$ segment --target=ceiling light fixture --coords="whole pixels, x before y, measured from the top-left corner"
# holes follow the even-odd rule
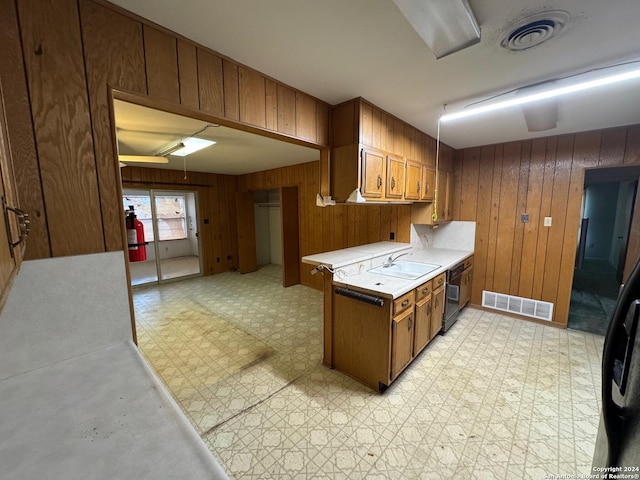
[[[216,143],[215,141],[191,137],[184,140],[179,144],[179,148],[172,152],[171,155],[176,156],[185,156],[193,153],[208,147]]]
[[[156,153],[155,155],[161,157],[166,157],[173,154],[178,151],[184,148],[184,143],[180,142],[179,143],[171,145],[168,147]]]
[[[630,62],[625,64],[593,70],[561,79],[541,83],[531,87],[526,87],[493,97],[491,100],[508,96],[508,99],[484,104],[478,105],[458,112],[446,114],[440,117],[440,122],[448,122],[519,105],[527,104],[591,89],[634,79],[640,78],[640,62]]]
[[[150,163],[165,164],[170,161],[166,158],[161,156],[135,155],[119,155],[118,158],[120,162],[139,163]]]
[[[480,29],[467,0],[392,0],[396,5],[417,33],[433,52],[438,59],[461,50],[475,44],[480,41]]]

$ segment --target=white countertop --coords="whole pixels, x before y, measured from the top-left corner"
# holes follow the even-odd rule
[[[49,478],[72,480],[131,478],[142,479],[183,478],[208,480],[227,477],[196,432],[131,342],[123,342],[3,380],[0,384],[2,434],[0,438],[0,461],[4,478],[26,479]]]
[[[415,250],[409,255],[402,257],[402,260],[441,265],[441,267],[415,280],[411,280],[372,273],[366,271],[338,278],[334,275],[334,285],[349,288],[371,294],[388,298],[397,298],[451,268],[473,254],[473,251],[432,248],[423,250]]]
[[[301,257],[304,264],[317,265],[323,264],[333,269],[339,268],[344,266],[362,261],[369,260],[377,256],[387,255],[412,249],[412,244],[395,242],[378,242],[369,244],[316,254]]]

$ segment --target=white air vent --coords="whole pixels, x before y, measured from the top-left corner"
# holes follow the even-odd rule
[[[571,18],[568,12],[560,10],[552,10],[538,13],[524,18],[509,26],[500,43],[503,48],[513,51],[522,51],[534,47],[543,43],[558,35],[565,27]]]
[[[489,308],[527,316],[551,322],[553,313],[553,305],[552,303],[535,300],[509,295],[487,291],[483,291],[482,306]]]

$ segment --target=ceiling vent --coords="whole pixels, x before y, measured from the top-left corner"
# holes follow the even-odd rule
[[[571,18],[568,12],[560,10],[552,10],[528,16],[513,24],[506,30],[509,32],[504,35],[500,43],[502,47],[512,51],[522,51],[534,47],[543,43],[558,35],[564,29]]]

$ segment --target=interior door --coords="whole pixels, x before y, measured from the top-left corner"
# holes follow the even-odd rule
[[[236,205],[237,227],[238,239],[239,269],[240,273],[249,273],[257,270],[256,245],[255,219],[254,216],[254,198],[252,192],[238,192],[236,195]]]
[[[283,286],[286,287],[300,283],[300,264],[299,243],[298,212],[298,187],[281,187],[280,192],[281,228],[283,272]]]

